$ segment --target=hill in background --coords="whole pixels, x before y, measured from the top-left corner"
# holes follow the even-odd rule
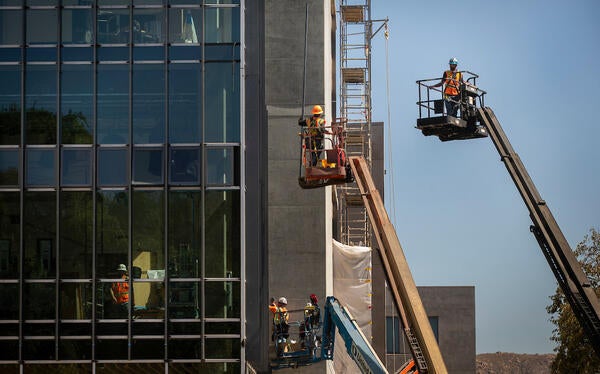
[[[555,354],[521,354],[500,352],[490,353],[479,354],[476,356],[477,374],[503,374],[507,373],[516,374],[550,374],[550,367],[551,363],[554,358]]]

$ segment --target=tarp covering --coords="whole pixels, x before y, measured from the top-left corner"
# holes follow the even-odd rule
[[[372,271],[371,254],[371,248],[359,246],[349,246],[333,240],[333,294],[355,319],[367,339],[371,342],[371,331],[372,317],[371,313],[372,291],[371,275]],[[360,373],[354,361],[345,353],[344,341],[337,334],[334,357],[334,365],[336,373]]]

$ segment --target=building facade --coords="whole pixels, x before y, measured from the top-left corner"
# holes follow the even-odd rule
[[[61,372],[122,371],[129,366],[132,371],[167,370],[174,372],[239,372],[245,359],[242,339],[245,329],[244,206],[244,99],[243,2],[214,0],[0,0],[0,269],[0,372],[46,371],[45,364]]]

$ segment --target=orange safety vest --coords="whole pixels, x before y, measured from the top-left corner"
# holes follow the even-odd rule
[[[274,314],[273,319],[274,324],[278,325],[283,322],[287,323],[289,318],[288,312],[286,307],[281,307],[281,308],[274,305],[269,305],[269,310]]]
[[[461,78],[462,80],[461,72],[457,71],[453,72],[451,70],[447,70],[444,74],[444,78],[446,86],[445,85],[444,94],[447,96],[457,96],[459,93],[459,89]]]
[[[129,299],[129,283],[127,282],[116,282],[118,283],[113,283],[112,288],[114,294],[118,304],[128,303]]]

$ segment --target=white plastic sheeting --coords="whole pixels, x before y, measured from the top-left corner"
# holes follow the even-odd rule
[[[372,291],[371,275],[372,271],[371,254],[371,247],[349,246],[333,240],[333,294],[348,310],[357,322],[366,338],[371,342],[371,336],[372,317],[371,313]],[[334,355],[334,365],[336,373],[360,373],[356,365],[346,352],[343,339],[337,334]]]

